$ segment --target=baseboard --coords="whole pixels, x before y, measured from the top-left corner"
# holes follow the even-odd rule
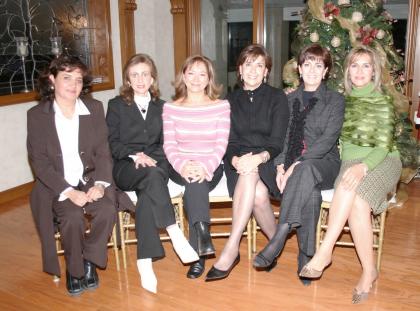
[[[0,204],[6,203],[19,198],[29,195],[33,187],[34,182],[32,181],[33,182],[26,183],[22,185],[0,192]]]

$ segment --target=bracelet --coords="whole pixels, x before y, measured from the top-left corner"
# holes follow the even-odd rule
[[[262,154],[262,163],[266,163],[269,159],[269,153],[266,151],[265,150]]]

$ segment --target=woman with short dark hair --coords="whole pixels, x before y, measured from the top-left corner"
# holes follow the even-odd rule
[[[227,99],[231,106],[231,126],[228,146],[224,162],[224,167],[227,179],[229,193],[233,198],[233,216],[231,234],[219,258],[206,276],[206,281],[218,280],[227,277],[232,269],[239,261],[239,244],[243,231],[253,213],[264,234],[271,238],[275,231],[275,221],[270,202],[270,196],[278,197],[278,191],[275,180],[275,171],[273,167],[273,159],[282,151],[289,115],[286,96],[282,90],[270,86],[266,83],[271,69],[272,60],[263,46],[254,44],[243,49],[239,56],[237,65],[238,83],[242,87],[227,95]]]
[[[283,249],[287,236],[292,229],[296,229],[299,247],[298,264],[298,273],[314,254],[315,250],[315,235],[321,202],[321,190],[332,188],[340,167],[340,157],[337,144],[343,122],[344,112],[344,97],[337,92],[328,89],[324,82],[327,78],[332,65],[330,52],[316,43],[303,49],[300,53],[298,59],[298,68],[302,82],[297,90],[288,95],[289,107],[291,111],[291,117],[284,150],[274,160],[277,170],[276,181],[282,195],[279,222],[275,234],[268,244],[254,259],[254,267],[263,268],[270,266]],[[308,281],[302,280],[305,285]]]
[[[112,182],[112,163],[107,138],[107,131],[102,103],[91,98],[80,96],[82,92],[88,90],[90,79],[88,68],[77,57],[61,56],[52,61],[39,80],[40,103],[28,111],[28,134],[27,143],[29,159],[35,174],[35,184],[30,198],[31,207],[40,237],[43,251],[43,263],[44,271],[56,275],[60,274],[55,246],[53,217],[57,217],[66,263],[66,286],[70,295],[78,295],[86,289],[93,289],[99,286],[99,281],[96,266],[104,268],[107,262],[107,244],[115,221],[116,211],[114,202],[115,194],[110,186]],[[86,236],[85,213],[90,216],[90,233]]]

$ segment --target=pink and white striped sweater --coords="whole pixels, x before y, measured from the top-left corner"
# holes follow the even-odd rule
[[[163,108],[163,127],[164,141],[163,148],[168,160],[179,174],[185,163],[191,160],[200,162],[206,170],[206,180],[210,181],[213,177],[214,172],[220,164],[227,148],[230,126],[230,106],[228,100],[221,100],[216,103],[210,105],[193,107],[189,106],[179,106],[172,103],[166,103]]]

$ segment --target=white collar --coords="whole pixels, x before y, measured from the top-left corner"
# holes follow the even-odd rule
[[[90,112],[86,106],[81,99],[77,98],[75,104],[75,111],[74,116],[86,115],[90,115]],[[57,102],[54,100],[53,106],[55,113],[61,116],[61,117],[65,117],[64,116]]]
[[[141,106],[143,108],[147,108],[149,103],[151,99],[150,91],[149,93],[148,91],[146,96],[144,96],[134,95],[134,100],[136,104]]]

